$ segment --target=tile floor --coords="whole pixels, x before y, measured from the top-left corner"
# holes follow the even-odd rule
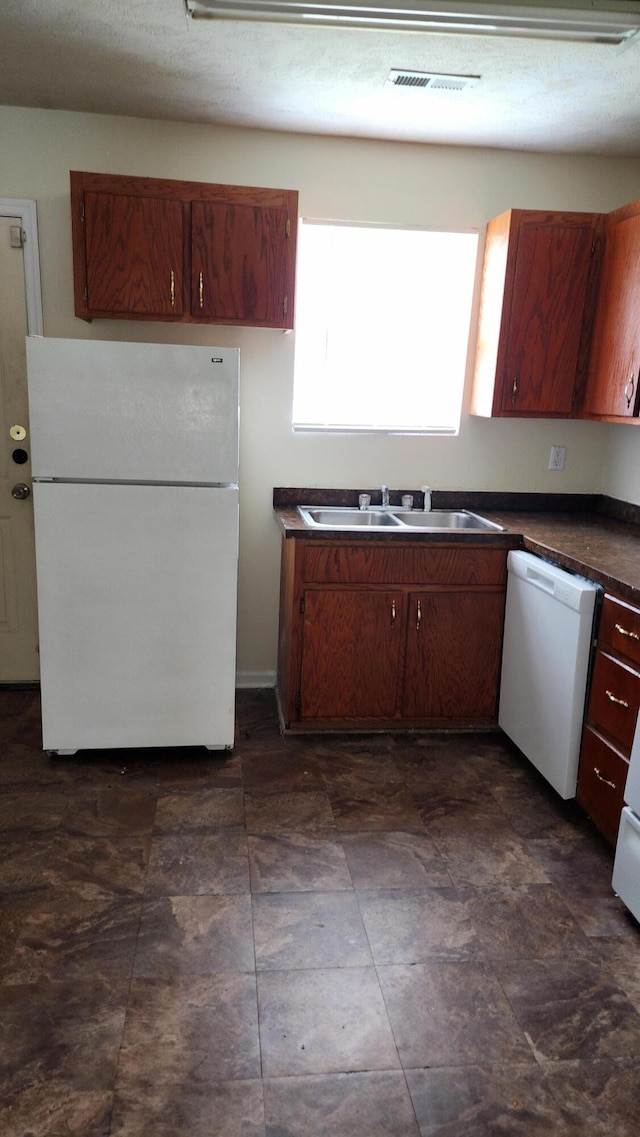
[[[204,752],[116,752],[51,760],[41,752],[37,694],[0,691],[0,1133],[5,1137],[480,1137],[636,1136],[640,1129],[640,930],[610,890],[612,853],[576,807],[561,802],[512,747],[497,735],[451,736],[279,737],[272,691],[239,692],[237,746],[227,759]]]

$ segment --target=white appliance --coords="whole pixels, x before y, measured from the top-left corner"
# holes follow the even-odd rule
[[[637,722],[631,753],[624,794],[626,804],[621,814],[615,857],[612,885],[614,890],[637,920],[640,920],[640,726]]]
[[[239,353],[235,349],[27,337],[27,346],[41,669],[43,746],[51,752],[74,753],[77,749],[203,745],[211,749],[231,748],[234,734],[237,563],[238,551],[238,395]]]
[[[592,643],[595,606],[598,586],[528,553],[513,550],[508,556],[508,577],[498,722],[501,727],[564,800],[575,796],[588,673]]]

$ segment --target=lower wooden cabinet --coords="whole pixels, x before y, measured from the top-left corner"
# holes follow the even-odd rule
[[[610,843],[615,844],[619,825],[620,814],[624,804],[624,789],[628,766],[628,760],[591,727],[586,727],[583,738],[577,799],[579,803]]]
[[[424,592],[410,595],[406,634],[406,662],[402,698],[402,716],[409,719],[490,720],[495,718],[505,602],[503,592],[485,592],[476,586],[468,590],[447,592]]]
[[[622,661],[617,659],[600,646],[596,654],[588,711],[588,719],[598,728],[628,757],[630,753],[640,701],[640,675],[638,671]]]
[[[285,729],[368,728],[413,726],[488,725],[496,722],[506,580],[506,549],[459,545],[336,542],[302,539],[283,539],[278,686],[280,712]]]
[[[300,682],[296,698],[301,716],[306,719],[391,719],[395,714],[402,641],[402,596],[398,592],[355,590],[316,589],[305,591]]]
[[[578,802],[610,842],[615,845],[622,806],[629,759],[640,703],[640,610],[613,595],[606,595],[603,604],[582,744],[576,797]]]

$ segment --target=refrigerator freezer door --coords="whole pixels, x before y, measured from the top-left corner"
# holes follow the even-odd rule
[[[204,745],[216,749],[233,745],[234,727],[238,490],[194,487],[96,485],[43,483],[34,486],[42,684],[43,747],[52,751],[94,748]]]
[[[38,478],[177,483],[236,484],[238,479],[238,386],[239,354],[237,349],[27,337],[27,355],[33,477]]]

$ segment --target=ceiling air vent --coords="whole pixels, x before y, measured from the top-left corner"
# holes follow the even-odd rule
[[[481,76],[444,74],[392,69],[388,75],[385,83],[398,87],[446,91],[460,91],[468,89],[476,85],[480,80]]]

